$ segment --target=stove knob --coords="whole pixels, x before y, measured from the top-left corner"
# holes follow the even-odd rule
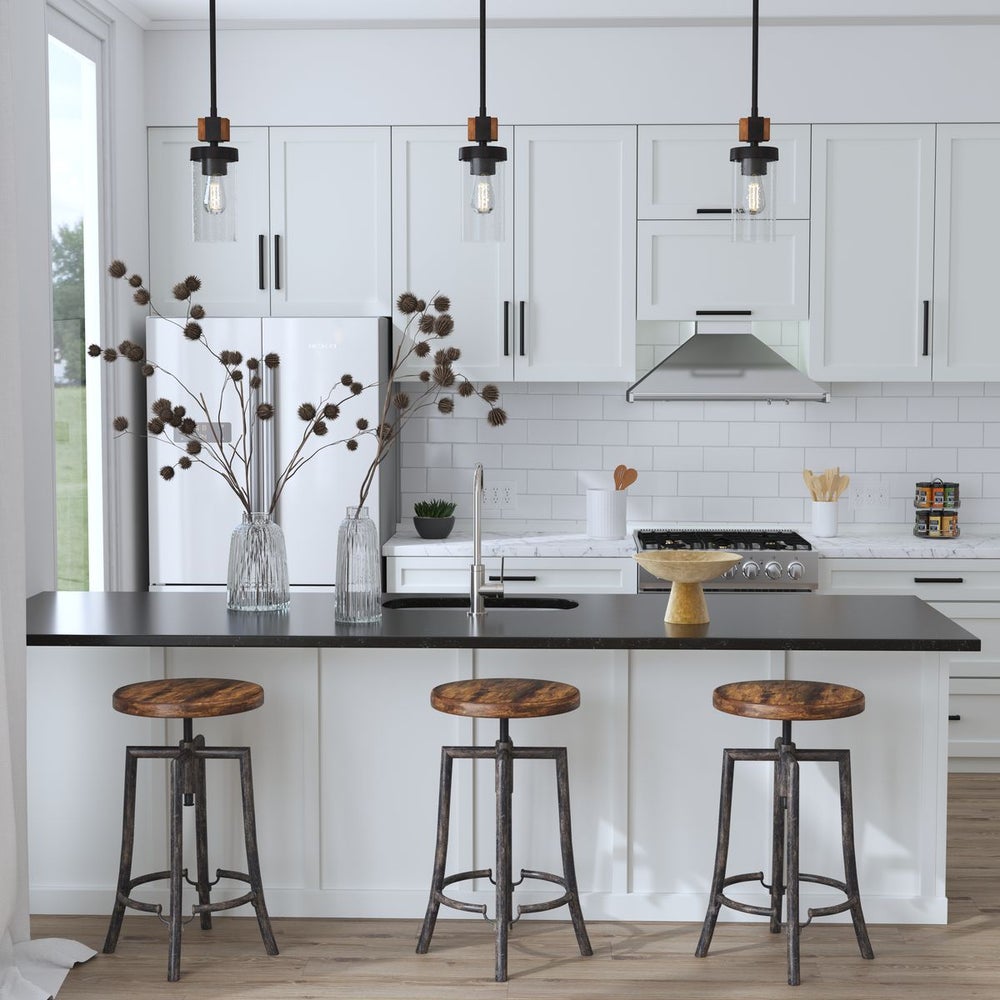
[[[780,578],[783,572],[782,567],[778,562],[772,560],[765,565],[764,570],[765,575],[771,580],[776,580]]]
[[[729,567],[722,575],[722,579],[732,579],[736,577],[739,568],[739,564]]]
[[[794,581],[800,580],[804,576],[805,566],[800,562],[796,560],[790,562],[787,568],[787,573],[789,578]]]
[[[743,576],[747,579],[754,579],[759,575],[760,567],[756,561],[749,560],[742,563],[742,570]]]

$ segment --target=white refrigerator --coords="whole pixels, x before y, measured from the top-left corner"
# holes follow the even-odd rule
[[[343,399],[349,392],[339,381],[345,373],[369,388],[346,402],[324,438],[313,438],[317,445],[349,436],[363,416],[373,429],[378,423],[391,357],[391,320],[384,318],[210,318],[199,322],[213,351],[239,351],[245,359],[277,352],[281,360],[271,379],[265,379],[259,400],[274,405],[275,419],[258,424],[264,435],[256,441],[254,466],[264,495],[269,497],[275,479],[299,444],[305,424],[296,414],[301,403]],[[226,585],[230,535],[244,513],[239,500],[221,476],[196,462],[165,482],[159,469],[177,462],[188,438],[169,425],[164,432],[179,448],[148,434],[149,589],[214,589]],[[285,537],[292,590],[330,589],[334,586],[337,532],[348,506],[357,505],[361,481],[375,453],[374,437],[365,435],[354,452],[337,443],[318,454],[288,481],[275,512]],[[235,392],[221,393],[227,372],[200,342],[188,340],[175,322],[150,316],[146,329],[146,357],[161,367],[147,381],[147,404],[164,397],[201,425],[194,434],[209,433],[206,417],[189,393],[203,394],[212,420],[225,441],[239,435],[242,420]],[[369,513],[379,526],[381,541],[398,523],[398,455],[395,448],[381,466],[366,501]]]

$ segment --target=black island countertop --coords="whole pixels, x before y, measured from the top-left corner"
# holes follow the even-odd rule
[[[37,646],[298,647],[391,647],[605,649],[706,649],[978,651],[980,640],[920,599],[910,596],[855,596],[802,594],[708,593],[710,624],[679,627],[664,623],[665,594],[567,596],[576,606],[566,610],[508,607],[490,610],[482,620],[474,621],[460,608],[385,609],[381,623],[362,625],[335,624],[333,594],[295,593],[286,613],[228,612],[223,593],[44,592],[27,599],[27,644]]]

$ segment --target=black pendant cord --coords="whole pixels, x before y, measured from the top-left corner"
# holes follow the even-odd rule
[[[752,11],[752,57],[751,74],[752,78],[751,85],[751,118],[758,118],[758,90],[757,86],[758,70],[758,28],[759,0],[753,0]]]
[[[484,119],[487,115],[486,108],[486,0],[480,0],[480,117]]]
[[[209,0],[210,64],[210,117],[217,117],[216,72],[216,15],[215,0]]]

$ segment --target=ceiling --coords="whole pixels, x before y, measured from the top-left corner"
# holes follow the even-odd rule
[[[262,22],[281,25],[323,24],[364,27],[464,26],[476,22],[479,10],[475,0],[268,0],[217,0],[216,11],[219,25],[252,25]],[[487,12],[489,24],[516,26],[592,25],[628,26],[749,22],[751,0],[488,0]],[[1000,4],[995,0],[762,0],[760,14],[762,23],[1000,23]],[[202,27],[207,20],[208,0],[110,0],[145,28]]]

